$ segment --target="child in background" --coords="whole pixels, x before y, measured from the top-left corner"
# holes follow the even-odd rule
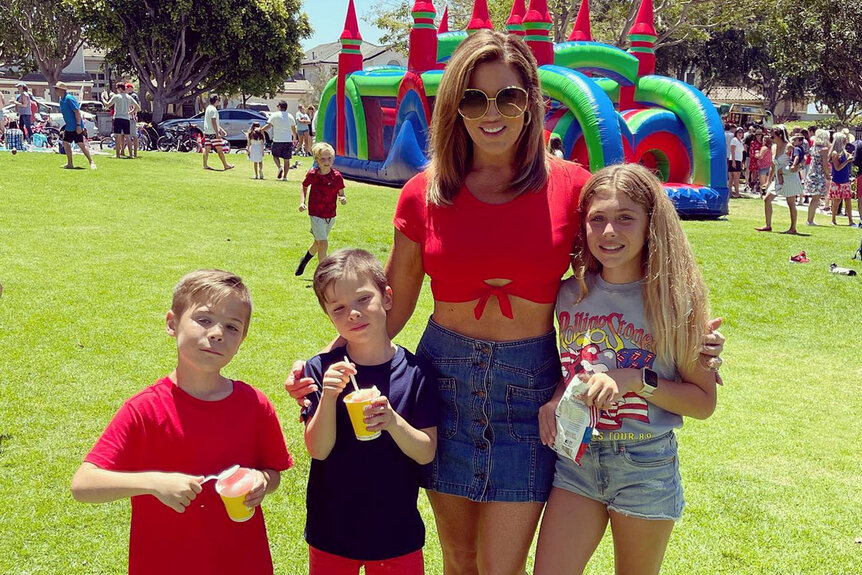
[[[563,150],[562,145],[562,140],[559,135],[553,134],[549,140],[549,151],[555,156],[560,159],[565,159]]]
[[[543,443],[552,445],[556,435],[554,412],[566,386],[587,365],[593,368],[584,402],[602,410],[595,435],[578,465],[568,458],[558,457],[552,492],[544,512],[536,554],[535,575],[581,574],[611,522],[617,573],[658,573],[675,522],[680,520],[684,505],[674,430],[682,426],[684,416],[706,419],[716,406],[716,375],[697,358],[709,313],[706,286],[677,215],[659,180],[643,166],[629,164],[606,167],[595,174],[585,185],[580,198],[581,250],[573,256],[574,277],[562,283],[556,304],[561,353],[584,360],[575,361],[551,401],[539,410]]]
[[[24,150],[23,144],[24,138],[24,134],[22,130],[18,129],[18,125],[15,120],[9,122],[9,127],[6,131],[5,136],[5,142],[6,148],[12,150],[13,154]]]
[[[132,508],[128,573],[146,575],[157,573],[274,573],[262,510],[258,508],[246,523],[231,521],[212,481],[203,483],[205,476],[219,473],[236,464],[254,470],[255,484],[242,503],[252,509],[280,485],[280,472],[292,466],[276,414],[266,395],[247,384],[224,377],[221,372],[237,352],[248,331],[252,307],[249,292],[238,276],[220,270],[198,270],[183,277],[174,289],[173,302],[166,319],[167,333],[177,340],[177,365],[174,371],[124,403],[75,474],[71,487],[73,496],[80,502],[101,503],[130,497]]]
[[[264,179],[263,168],[263,159],[265,148],[265,137],[258,122],[253,122],[249,130],[246,134],[247,144],[246,148],[249,161],[253,162],[254,170],[254,179]]]
[[[392,308],[392,293],[380,264],[372,254],[362,250],[341,250],[322,260],[314,275],[314,289],[320,303],[345,343],[310,359],[304,368],[320,390],[309,395],[310,405],[303,410],[306,446],[312,459],[307,491],[307,513],[305,538],[309,546],[310,575],[354,575],[364,564],[366,574],[419,575],[424,573],[422,550],[426,531],[416,504],[422,467],[433,460],[436,448],[436,427],[438,420],[438,398],[435,378],[426,378],[425,367],[413,354],[391,342],[387,330],[387,312]],[[360,442],[355,435],[343,398],[354,389],[349,383],[352,375],[361,389],[376,387],[381,394],[364,410],[367,431],[386,431],[375,439]]]
[[[790,225],[789,229],[781,233],[794,235],[798,234],[796,227],[797,217],[796,197],[805,193],[798,171],[802,169],[803,164],[800,158],[795,157],[795,148],[791,143],[783,144],[778,140],[777,146],[782,146],[776,153],[776,157],[767,179],[767,193],[764,200],[765,220],[765,225],[755,229],[762,232],[768,232],[772,231],[773,200],[778,196],[784,196],[790,212]]]
[[[311,231],[314,241],[300,262],[295,272],[295,276],[302,276],[307,265],[316,253],[319,262],[326,257],[328,246],[328,235],[334,225],[336,214],[336,197],[343,206],[346,202],[343,179],[340,172],[332,168],[335,154],[334,149],[328,143],[320,142],[311,147],[317,165],[308,171],[302,183],[301,200],[299,207],[300,212],[308,210],[311,221]]]

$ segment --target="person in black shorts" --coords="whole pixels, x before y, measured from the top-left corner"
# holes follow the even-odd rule
[[[77,144],[89,163],[92,170],[97,168],[90,155],[79,104],[73,95],[69,94],[65,83],[57,82],[54,87],[59,97],[59,106],[65,122],[62,139],[65,144],[63,147],[67,158],[65,169],[74,169],[72,143]]]
[[[286,181],[290,166],[293,150],[293,142],[298,139],[295,117],[287,112],[287,104],[286,100],[281,100],[278,105],[279,111],[271,115],[267,124],[263,127],[262,131],[272,130],[272,155],[278,171],[277,179]],[[281,164],[282,159],[286,160],[283,168]]]

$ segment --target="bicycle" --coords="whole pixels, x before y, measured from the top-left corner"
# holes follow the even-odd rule
[[[166,152],[172,150],[183,152],[200,151],[202,148],[202,136],[198,128],[193,123],[190,123],[174,127],[166,128],[165,135],[159,138],[156,145],[159,150]]]

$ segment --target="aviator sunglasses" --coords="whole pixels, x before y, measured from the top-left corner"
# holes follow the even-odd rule
[[[478,120],[485,116],[489,109],[490,102],[494,102],[500,115],[510,119],[517,118],[524,114],[527,108],[528,93],[525,89],[515,86],[510,86],[499,90],[494,98],[489,98],[487,94],[481,90],[475,89],[466,89],[458,107],[459,114],[464,118],[470,120]]]

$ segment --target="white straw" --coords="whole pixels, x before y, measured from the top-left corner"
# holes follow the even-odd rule
[[[353,385],[356,392],[360,391],[359,390],[354,374],[350,374],[350,379]],[[350,361],[347,356],[344,356],[344,361],[348,363],[350,363]]]

